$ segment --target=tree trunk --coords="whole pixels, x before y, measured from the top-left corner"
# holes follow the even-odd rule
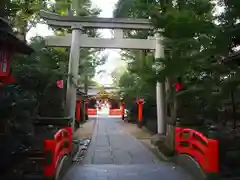
[[[87,96],[88,90],[88,77],[89,76],[85,75],[84,80],[84,91],[86,94]]]
[[[87,103],[88,99],[88,95],[87,97],[88,93],[88,77],[89,76],[85,75],[84,80],[84,91],[86,95],[85,103]],[[87,112],[85,104],[84,105],[84,113],[85,111],[84,115],[85,113],[83,121],[86,121],[87,119]]]
[[[166,78],[166,93],[168,98],[166,105],[169,107],[170,111],[170,116],[168,124],[167,122],[166,140],[166,144],[169,149],[173,154],[175,150],[175,129],[177,106],[177,102],[175,96],[175,92],[173,88],[172,89],[172,84],[173,84],[171,79],[170,78]]]

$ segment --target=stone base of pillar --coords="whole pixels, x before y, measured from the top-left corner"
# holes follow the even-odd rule
[[[137,125],[138,125],[139,128],[142,128],[143,126],[143,121],[138,121]]]
[[[151,137],[151,143],[156,146],[158,146],[160,144],[165,142],[166,138],[166,136],[165,135],[155,134],[155,135]]]
[[[173,153],[170,149],[166,144],[167,144],[166,141],[166,135],[156,134],[153,136],[152,136],[151,140],[151,144],[152,144],[158,148],[158,149],[164,157],[169,158],[173,157],[174,154]]]
[[[80,126],[79,121],[75,121],[74,127],[75,125],[74,132],[78,131],[77,130]]]
[[[89,118],[88,114],[86,114],[85,116],[85,120],[86,122]]]

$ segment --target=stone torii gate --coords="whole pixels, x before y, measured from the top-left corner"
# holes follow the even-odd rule
[[[69,70],[69,74],[67,88],[67,109],[70,116],[74,119],[75,115],[76,97],[76,87],[74,81],[76,82],[78,75],[80,52],[80,48],[103,48],[126,49],[151,50],[155,50],[155,59],[164,57],[164,50],[160,35],[157,31],[155,34],[155,37],[148,37],[148,39],[132,39],[123,37],[123,29],[140,30],[148,30],[153,29],[148,19],[136,19],[114,18],[83,17],[71,16],[60,16],[60,15],[44,11],[40,11],[40,15],[50,26],[70,28],[72,29],[72,34],[68,34],[65,36],[53,36],[47,37],[45,41],[47,46],[56,47],[70,47]],[[164,91],[164,87],[161,83],[157,82],[157,98],[157,104],[158,134],[165,134],[165,122]],[[114,38],[110,39],[98,38],[93,37],[89,37],[85,34],[82,34],[82,30],[85,28],[113,29],[114,29]],[[74,122],[73,125],[74,128]]]

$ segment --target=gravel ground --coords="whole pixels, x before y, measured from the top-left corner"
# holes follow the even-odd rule
[[[91,137],[94,129],[95,120],[88,120],[86,123],[82,124],[80,128],[74,133],[73,137],[77,139],[83,139]]]

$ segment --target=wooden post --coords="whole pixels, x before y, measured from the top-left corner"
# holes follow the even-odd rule
[[[143,121],[143,108],[144,100],[143,99],[139,99],[138,101],[137,99],[138,109],[138,127],[141,128],[143,124],[142,119]]]
[[[121,110],[122,120],[124,120],[125,114],[125,103],[123,101],[121,105]]]
[[[85,107],[85,120],[88,120],[88,100],[86,98]]]
[[[79,121],[81,120],[80,116],[81,118],[81,112],[80,114],[81,110],[81,101],[79,98],[76,102],[76,120]]]

